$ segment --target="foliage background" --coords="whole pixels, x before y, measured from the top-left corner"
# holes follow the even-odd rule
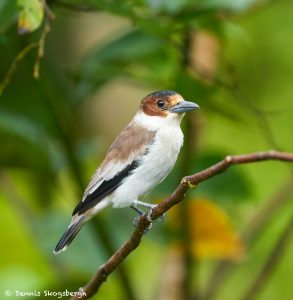
[[[53,256],[52,250],[69,221],[71,213],[92,173],[101,160],[110,142],[134,114],[141,98],[153,90],[173,89],[201,106],[201,111],[187,115],[182,126],[185,132],[185,145],[176,167],[168,179],[146,197],[158,201],[172,192],[182,176],[195,172],[214,163],[226,155],[266,150],[273,148],[292,152],[293,112],[292,1],[214,0],[192,0],[80,1],[47,1],[48,8],[56,17],[51,19],[49,10],[44,10],[34,28],[20,23],[18,30],[28,32],[19,36],[17,29],[22,1],[3,0],[0,5],[0,78],[2,93],[0,99],[0,204],[1,222],[0,291],[2,296],[5,290],[36,291],[50,290],[54,291],[75,290],[88,281],[92,274],[131,233],[133,213],[128,209],[115,210],[107,209],[83,229],[69,249],[63,255]],[[268,279],[259,291],[255,285],[248,299],[291,299],[293,292],[291,281],[293,268],[292,241],[287,238],[285,250],[277,255],[273,254],[292,215],[292,171],[290,166],[274,162],[237,167],[203,184],[187,195],[189,199],[168,215],[164,223],[155,225],[141,246],[103,286],[95,299],[213,299],[223,300],[245,299],[251,285],[258,279]],[[26,46],[39,41],[47,25],[52,29],[45,39],[44,58],[37,54],[37,46],[20,59],[12,74],[7,73],[13,61]],[[276,267],[260,273],[271,257],[277,262]],[[40,59],[40,79],[33,79],[33,67]],[[231,271],[224,270],[225,266],[231,266]],[[221,280],[219,286],[213,278]],[[34,6],[36,1],[26,1]],[[9,78],[7,86],[2,85]]]

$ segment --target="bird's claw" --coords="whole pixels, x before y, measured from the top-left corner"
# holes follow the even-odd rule
[[[163,222],[163,221],[165,217],[165,213],[158,217],[157,219],[153,220],[151,217],[151,216],[153,209],[158,205],[154,205],[154,206],[150,208],[147,214],[147,220],[151,223],[157,222],[159,223]]]
[[[133,218],[132,223],[134,227],[137,227],[140,217],[140,216]]]
[[[144,214],[149,223],[148,227],[147,227],[143,233],[144,234],[146,234],[151,228],[154,222],[161,222],[164,220],[165,214],[164,214],[156,219],[157,220],[153,220],[151,217],[153,210],[157,205],[158,204],[149,204],[137,201],[130,207],[133,208],[138,214],[139,212],[139,216],[133,219],[132,223],[136,228],[138,224],[141,216]],[[141,205],[150,209],[146,213],[145,212],[137,207],[137,205]]]
[[[133,226],[136,227],[138,226],[138,223],[140,219],[140,216],[136,217],[132,220],[132,222]],[[151,221],[148,226],[143,232],[142,234],[146,234],[151,228],[153,224]]]
[[[159,223],[160,223],[164,221],[165,217],[165,213],[164,213],[155,220]]]
[[[149,211],[146,213],[146,217],[147,219],[150,223],[151,224],[155,221],[153,220],[152,220],[151,216],[153,209],[155,206],[154,207],[150,207]]]

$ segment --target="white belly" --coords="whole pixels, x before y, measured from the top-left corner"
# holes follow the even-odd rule
[[[183,135],[179,126],[173,127],[169,128],[163,128],[158,131],[155,138],[154,144],[151,146],[147,155],[145,155],[139,167],[133,171],[133,172],[116,190],[110,197],[114,207],[122,207],[131,205],[132,202],[148,192],[155,186],[161,182],[169,173],[172,169],[177,159],[181,147],[183,143]]]

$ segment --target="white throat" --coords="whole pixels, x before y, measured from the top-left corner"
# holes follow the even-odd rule
[[[166,117],[156,116],[150,116],[141,111],[138,111],[134,117],[133,120],[136,124],[140,125],[150,130],[156,131],[162,128],[167,127],[180,127],[180,123],[184,115],[184,114],[169,113]]]

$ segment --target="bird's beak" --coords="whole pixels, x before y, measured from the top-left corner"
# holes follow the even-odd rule
[[[201,107],[195,103],[183,100],[170,109],[170,112],[175,113],[184,113],[191,110],[199,109]]]

